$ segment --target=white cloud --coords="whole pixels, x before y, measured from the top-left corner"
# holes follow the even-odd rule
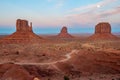
[[[56,4],[55,7],[56,8],[61,8],[64,4],[61,2],[60,2]]]
[[[98,7],[97,8],[98,5],[102,7],[103,7],[110,4],[111,3],[113,3],[119,0],[102,0],[102,1],[95,4],[93,4],[89,5],[76,8],[73,9],[68,11],[69,12],[74,12],[72,13],[84,11],[97,9]]]
[[[46,0],[49,2],[53,2],[54,4],[54,8],[62,8],[60,7],[64,6],[64,1],[66,0]]]
[[[47,19],[49,18],[39,18],[37,21],[40,21],[41,24],[39,25],[54,26],[61,26],[65,25],[68,26],[77,25],[81,25],[94,24],[94,25],[99,22],[103,21],[112,23],[118,23],[120,20],[119,18],[120,14],[120,9],[119,5],[114,5],[112,4],[117,3],[118,0],[100,0],[102,1],[95,4],[92,4],[91,6],[91,4],[87,6],[83,6],[78,8],[75,8],[69,11],[68,12],[66,15],[62,16],[51,16],[51,18]],[[57,9],[58,8],[62,8],[60,7],[64,6],[64,2],[65,0],[63,2],[61,1],[57,1],[55,5]],[[112,7],[110,7],[110,8],[107,6],[112,5],[114,6]],[[102,6],[98,8],[97,5],[98,5]],[[39,19],[42,19],[41,22]],[[52,0],[51,0],[49,1],[54,1]],[[35,23],[37,24],[39,22]]]
[[[108,4],[109,5],[113,5],[112,4],[117,2],[119,0],[102,0],[102,1],[95,4],[90,5],[77,8],[71,9],[73,10],[67,11],[69,12],[68,15],[67,15],[63,18],[67,20],[65,20],[66,22],[67,23],[68,23],[72,25],[77,24],[88,24],[95,23],[93,24],[103,21],[114,22],[118,20],[118,17],[117,20],[115,20],[117,15],[119,18],[120,12],[120,7],[117,5],[113,6],[115,7],[110,8],[106,8]],[[102,6],[98,8],[97,5],[98,5]]]

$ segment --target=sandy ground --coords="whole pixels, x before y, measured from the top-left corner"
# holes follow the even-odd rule
[[[27,45],[21,44],[0,44],[0,63],[3,64],[1,63],[13,62],[13,63],[25,66],[37,66],[41,68],[43,70],[49,69],[49,68],[56,72],[56,75],[48,76],[46,75],[45,77],[41,76],[39,76],[40,80],[49,80],[47,79],[54,80],[63,80],[65,75],[69,77],[70,79],[71,80],[120,80],[120,40],[112,40],[94,41],[90,41],[77,38],[73,39],[60,39],[62,40],[54,39],[54,42],[56,43],[44,43],[26,44]]]

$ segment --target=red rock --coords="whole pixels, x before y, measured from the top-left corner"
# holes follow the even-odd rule
[[[61,33],[69,33],[67,31],[67,27],[64,26],[61,31]]]
[[[28,43],[35,42],[40,41],[38,40],[44,41],[44,40],[33,32],[32,28],[32,24],[31,22],[29,27],[28,22],[29,21],[25,20],[18,19],[16,22],[16,32],[15,32],[12,34],[6,37],[1,40],[0,39],[0,43],[4,43],[8,44],[11,43],[9,44],[14,43]]]
[[[7,63],[5,64],[1,64],[0,67],[1,78],[0,76],[1,80],[33,80],[34,77],[33,76],[29,74],[30,73],[26,71],[28,70],[25,70],[23,66],[17,65],[16,64]]]
[[[16,33],[17,31],[22,32],[33,32],[32,29],[32,24],[31,22],[29,27],[28,22],[27,20],[22,20],[18,19],[16,22]]]
[[[89,39],[96,40],[101,40],[106,39],[104,40],[108,39],[107,40],[111,39],[109,40],[113,39],[117,39],[117,37],[111,33],[111,25],[110,24],[106,22],[104,22],[97,24],[95,27],[95,34],[93,34],[93,35],[89,37]]]
[[[95,34],[100,33],[98,34],[109,33],[111,34],[111,25],[108,23],[100,23],[96,25],[95,30]]]
[[[73,38],[73,36],[68,33],[67,28],[68,27],[63,26],[62,30],[61,31],[58,35],[57,37],[62,38]]]

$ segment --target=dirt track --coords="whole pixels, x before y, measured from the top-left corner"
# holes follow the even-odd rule
[[[44,63],[16,63],[14,64],[25,65],[53,65],[59,62],[64,62],[69,60],[72,56],[72,54],[77,53],[78,53],[79,50],[72,50],[72,51],[64,56],[67,58],[64,59],[52,62]]]

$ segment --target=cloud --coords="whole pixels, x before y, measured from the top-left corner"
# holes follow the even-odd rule
[[[116,5],[113,7],[107,8],[108,5],[112,5],[118,1],[119,0],[102,0],[102,1],[95,4],[90,5],[77,8],[71,9],[73,10],[68,11],[69,13],[65,16],[64,17],[65,20],[63,20],[67,23],[68,23],[72,25],[79,24],[80,26],[80,24],[84,25],[87,24],[91,24],[95,23],[93,24],[103,21],[117,22],[116,21],[118,22],[119,19],[120,21],[120,19],[117,18],[117,21],[115,16],[118,16],[119,18],[120,12],[120,7],[117,5]],[[98,8],[97,5],[98,5],[102,6]]]
[[[120,14],[120,9],[119,5],[115,5],[115,3],[116,3],[120,0],[101,0],[100,2],[93,4],[92,4],[85,6],[80,7],[72,9],[73,10],[68,10],[66,14],[65,15],[57,16],[52,16],[48,19],[47,17],[43,17],[38,19],[35,24],[38,24],[38,26],[54,26],[52,27],[60,26],[64,26],[62,25],[68,26],[81,25],[85,25],[94,24],[94,25],[99,22],[103,22],[118,23],[120,20],[119,18]],[[56,8],[60,8],[64,6],[64,1],[66,0],[58,0],[60,1],[56,1],[54,7],[55,6]],[[97,7],[97,5],[99,5],[102,7]],[[48,0],[50,1],[54,1],[56,0]],[[41,22],[40,23],[40,24],[37,23]],[[112,4],[112,8],[111,6]],[[40,22],[37,22],[38,21]]]
[[[105,22],[103,21],[107,22],[105,21],[112,22],[117,22],[115,21],[119,22],[120,19],[118,20],[119,19],[115,20],[117,19],[113,16],[118,16],[119,18],[120,14],[119,16],[120,12],[120,9],[118,8],[114,8],[116,9],[109,10],[99,13],[95,14],[94,12],[92,13],[93,12],[89,13],[89,12],[79,14],[75,14],[67,15],[65,16],[66,22],[72,25],[79,24],[77,25],[81,24],[82,25],[91,24],[95,23],[94,24],[102,21]]]
[[[73,9],[68,11],[69,12],[73,13],[71,12],[75,13],[76,12],[80,12],[83,11],[81,12],[85,11],[89,10],[87,11],[92,10],[99,8],[96,6],[101,5],[99,6],[103,7],[110,4],[111,3],[113,3],[119,0],[102,0],[102,1],[95,4],[93,4],[89,5],[76,8]]]
[[[115,8],[102,11],[96,11],[98,12],[91,10],[92,11],[83,12],[85,13],[73,14],[68,14],[64,16],[60,17],[52,17],[48,19],[45,19],[41,21],[41,26],[45,26],[43,25],[48,26],[54,26],[52,27],[56,26],[54,27],[59,26],[65,26],[63,25],[67,26],[72,27],[70,26],[79,25],[85,25],[94,24],[94,25],[99,22],[107,22],[114,23],[112,22],[117,23],[119,23],[120,19],[119,20],[120,12],[120,7],[115,7]]]
[[[62,8],[60,7],[64,6],[64,1],[66,0],[48,0],[46,1],[54,3],[54,8]]]
[[[101,17],[105,17],[114,15],[119,14],[120,14],[120,7],[116,7],[116,8],[102,12],[102,13],[98,15]]]
[[[60,8],[64,6],[65,0],[58,0],[56,6],[55,4],[55,8]]]
[[[64,6],[64,3],[62,2],[60,2],[56,4],[55,7],[56,8],[60,8]]]

